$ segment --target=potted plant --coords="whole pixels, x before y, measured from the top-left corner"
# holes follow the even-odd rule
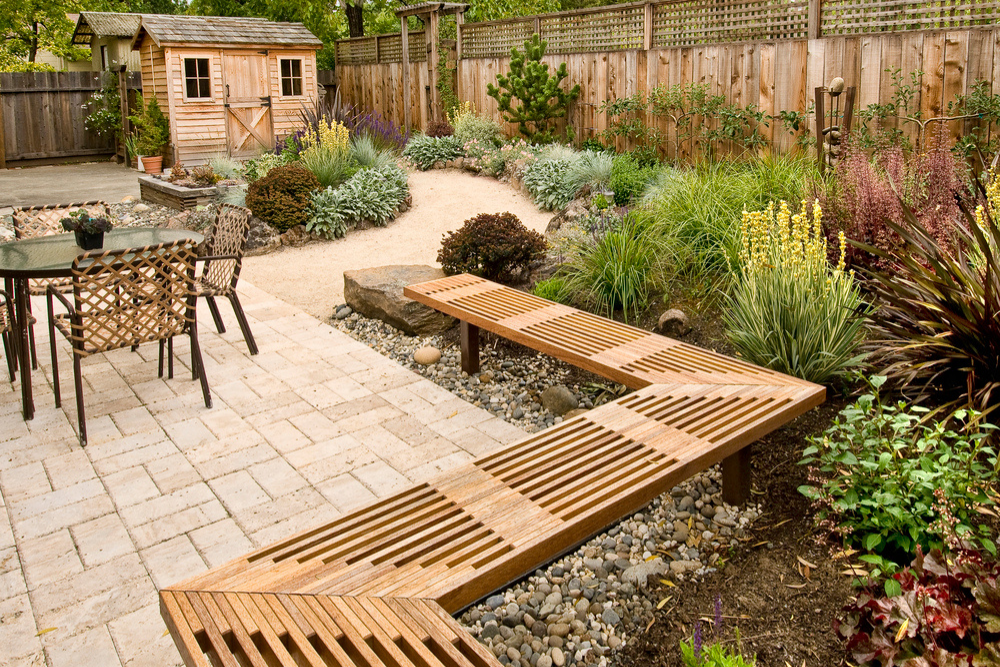
[[[91,217],[88,211],[81,208],[71,213],[60,220],[63,227],[66,231],[75,233],[77,245],[84,250],[95,250],[103,247],[104,233],[110,231],[113,227],[112,223],[105,217]]]
[[[169,124],[162,112],[155,97],[150,100],[149,105],[144,105],[141,97],[137,99],[136,113],[128,116],[135,129],[131,137],[132,150],[140,158],[145,172],[152,174],[162,173],[162,150],[169,140]]]

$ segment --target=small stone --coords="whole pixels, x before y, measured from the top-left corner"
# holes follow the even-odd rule
[[[418,363],[425,366],[437,363],[441,358],[441,351],[432,346],[426,346],[416,350],[413,354],[413,359]]]
[[[498,609],[506,603],[504,596],[500,595],[495,595],[488,597],[485,604],[494,610]]]
[[[701,509],[701,514],[706,518],[710,519],[714,517],[716,511],[714,506],[705,504]]]
[[[489,383],[493,381],[494,377],[493,373],[489,371],[487,371],[480,373],[479,378],[481,383]]]
[[[607,644],[609,648],[613,650],[618,648],[622,645],[622,641],[619,637],[612,635],[607,638]]]
[[[507,649],[506,655],[513,663],[520,660],[521,656],[520,652],[512,647]]]
[[[700,561],[686,560],[678,560],[670,563],[670,570],[676,574],[683,574],[696,571],[702,567],[702,563]]]
[[[336,320],[343,320],[350,316],[354,312],[349,306],[344,306],[337,310],[334,316]]]
[[[841,77],[835,77],[831,82],[829,87],[830,93],[840,93],[844,91],[845,87],[845,80]]]
[[[491,639],[495,637],[499,634],[499,629],[495,622],[490,622],[485,625],[480,635],[484,639]]]
[[[137,198],[133,195],[128,195],[123,198],[122,197],[121,203],[130,203],[136,201]]]
[[[564,638],[570,634],[570,626],[566,623],[555,623],[548,627],[548,634],[551,636]]]
[[[535,664],[535,667],[552,667],[554,661],[552,657],[544,654],[540,656]]]
[[[601,619],[606,625],[613,626],[617,625],[621,620],[618,614],[612,609],[608,608],[609,609],[605,609],[601,616]]]
[[[150,210],[150,206],[143,203],[139,203],[133,207],[133,211],[137,213],[142,213]]]
[[[552,663],[554,667],[564,667],[565,663],[565,657],[561,648],[557,647],[552,647],[551,653]]]

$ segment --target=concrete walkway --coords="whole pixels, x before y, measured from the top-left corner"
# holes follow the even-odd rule
[[[118,202],[127,195],[139,196],[138,172],[111,161],[0,170],[0,215],[8,215],[13,206],[76,202],[100,199],[113,203]]]
[[[0,377],[0,665],[70,667],[169,666],[182,664],[159,616],[157,588],[180,580],[280,538],[308,528],[517,439],[524,434],[297,309],[241,281],[240,289],[261,354],[249,357],[232,313],[221,303],[229,332],[220,336],[204,316],[200,338],[216,405],[208,410],[186,364],[187,342],[178,341],[175,379],[156,378],[156,345],[95,356],[84,363],[90,445],[81,449],[76,436],[69,345],[58,340],[65,410],[53,408],[45,326],[35,331],[43,367],[34,377],[37,417],[27,424],[20,418],[19,386]]]

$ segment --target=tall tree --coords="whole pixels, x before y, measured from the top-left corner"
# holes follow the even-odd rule
[[[345,11],[348,27],[349,36],[351,38],[364,36],[364,25],[362,4],[361,0],[355,2],[345,2]]]
[[[5,51],[8,56],[34,62],[39,51],[44,49],[60,56],[77,56],[82,54],[69,43],[74,26],[66,13],[78,11],[78,2],[74,0],[5,0],[0,5],[0,50]]]

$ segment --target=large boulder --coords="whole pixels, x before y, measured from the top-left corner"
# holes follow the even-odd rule
[[[445,332],[457,323],[455,319],[408,298],[403,295],[403,288],[407,285],[444,278],[443,270],[423,265],[390,265],[344,272],[344,296],[348,305],[356,311],[368,317],[379,319],[410,335],[429,335]]]

